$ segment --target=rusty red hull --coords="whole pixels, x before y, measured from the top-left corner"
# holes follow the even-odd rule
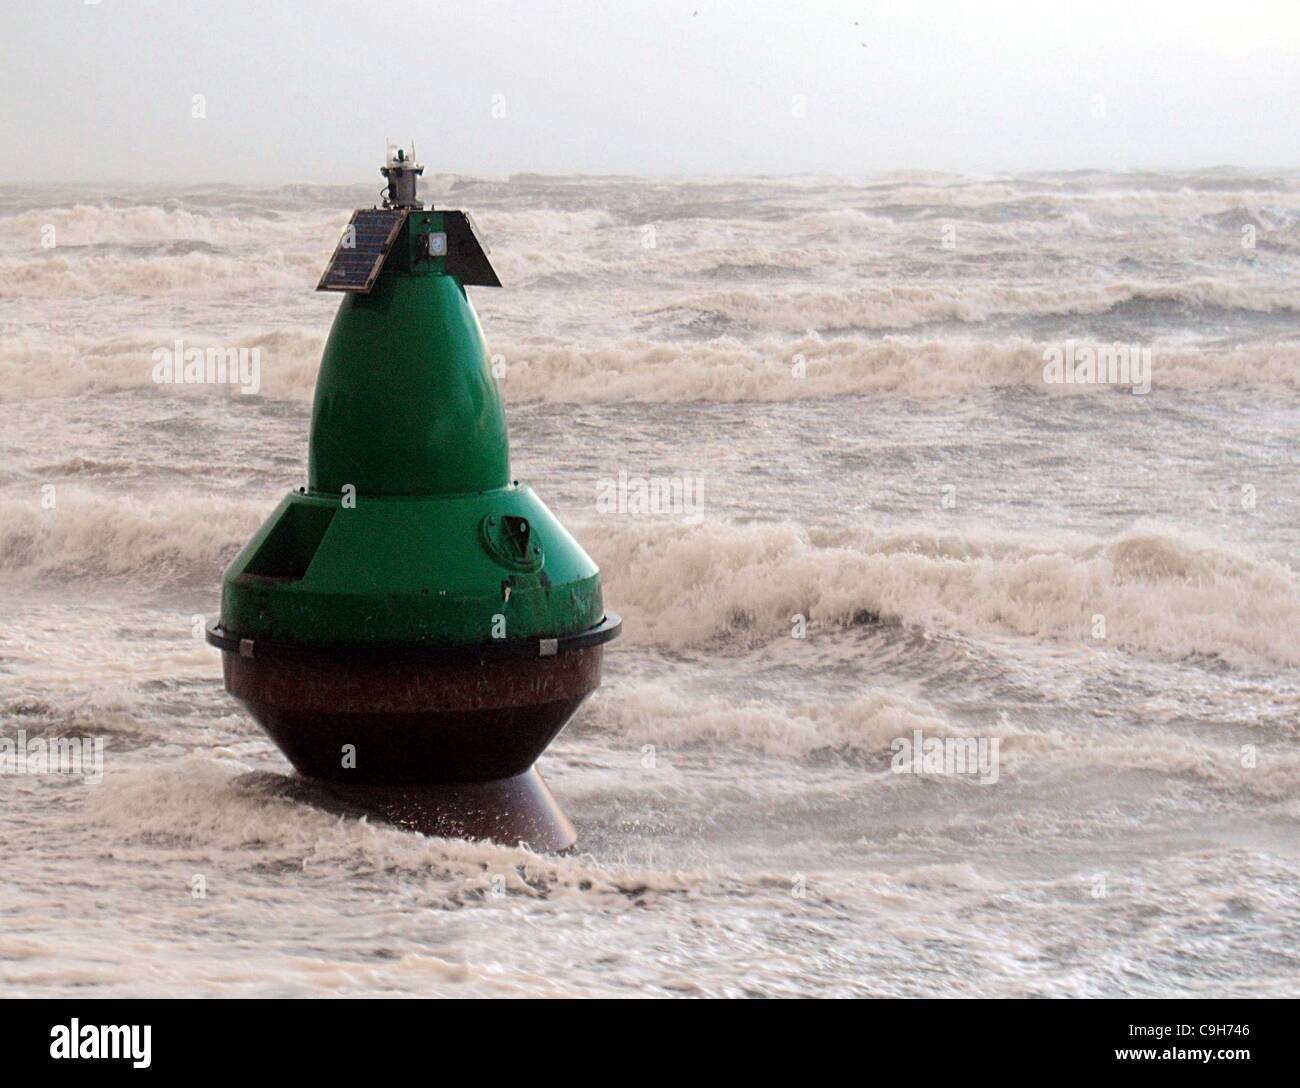
[[[306,660],[248,657],[230,651],[222,652],[226,690],[239,699],[299,772],[321,782],[337,796],[402,825],[437,834],[489,838],[512,845],[523,840],[538,849],[559,850],[573,843],[573,831],[532,765],[600,682],[603,646],[596,645],[544,657],[446,661],[408,660]]]

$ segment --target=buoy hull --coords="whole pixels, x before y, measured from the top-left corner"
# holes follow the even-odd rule
[[[502,845],[523,846],[542,853],[557,853],[571,848],[578,840],[575,829],[554,798],[535,766],[510,778],[483,781],[407,786],[360,786],[314,780],[313,785],[340,804],[338,811],[358,811],[380,818],[404,829],[445,838],[486,839]],[[322,803],[317,792],[313,803]]]
[[[301,660],[247,657],[228,651],[222,654],[226,689],[241,701],[299,772],[311,777],[347,785],[410,786],[498,781],[525,774],[600,681],[603,646],[595,645],[547,657],[462,660],[443,662],[415,660]]]
[[[480,839],[547,852],[565,851],[576,843],[575,830],[532,765],[600,682],[603,645],[591,645],[547,657],[438,661],[257,658],[223,650],[225,688],[236,697],[311,785],[318,803],[322,792],[351,810],[373,815],[406,829],[443,837]]]

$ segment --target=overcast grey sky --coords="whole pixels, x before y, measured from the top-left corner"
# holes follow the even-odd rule
[[[0,16],[0,180],[361,181],[376,175],[385,139],[414,140],[430,172],[505,174],[514,172],[692,174],[822,172],[860,174],[912,168],[978,173],[1025,169],[1300,165],[1300,1],[1040,3],[654,0],[467,0],[463,3],[325,0],[97,0],[4,0]]]

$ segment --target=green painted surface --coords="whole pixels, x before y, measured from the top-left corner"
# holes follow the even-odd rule
[[[556,636],[580,632],[599,623],[604,615],[597,566],[528,487],[510,488],[455,498],[359,499],[355,508],[345,508],[340,500],[291,493],[230,566],[223,584],[222,623],[237,636],[324,646],[395,643],[466,644]],[[317,545],[309,532],[296,534],[302,571],[283,561],[269,577],[254,562],[266,543],[304,507],[324,512],[328,520]],[[531,546],[540,549],[541,564],[531,571],[493,555],[480,528],[485,518],[506,515],[527,519]]]
[[[381,274],[369,295],[349,294],[342,301],[322,357],[312,416],[308,487],[314,493],[338,495],[350,484],[359,496],[453,494],[503,487],[510,483],[506,424],[503,406],[492,374],[483,334],[463,287],[450,275]]]
[[[511,483],[504,411],[490,368],[482,331],[459,281],[441,271],[441,259],[417,259],[417,234],[442,228],[436,212],[412,214],[370,295],[345,295],[324,351],[312,416],[307,490],[288,495],[224,573],[221,624],[232,636],[326,647],[396,644],[461,645],[555,637],[581,632],[605,618],[597,567],[531,490]]]
[[[423,275],[444,275],[445,261],[443,257],[429,257],[426,249],[422,251],[420,240],[422,235],[439,233],[444,231],[443,216],[437,212],[425,211],[413,211],[409,216],[385,266],[387,272]]]

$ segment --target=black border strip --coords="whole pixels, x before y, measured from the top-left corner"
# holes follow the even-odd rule
[[[536,658],[571,652],[606,643],[618,637],[621,631],[621,616],[607,612],[601,623],[584,631],[551,639],[507,640],[471,645],[422,645],[409,643],[315,647],[264,639],[243,639],[225,630],[218,620],[207,627],[206,642],[222,650],[248,657],[316,662],[340,662],[406,660],[438,662],[512,658]]]
[[[428,999],[154,999],[91,998],[35,1000],[55,982],[7,982],[20,996],[0,1003],[5,1025],[5,1059],[9,1083],[47,1085],[50,1073],[157,1075],[172,1084],[191,1078],[197,1063],[234,1084],[248,1083],[252,1065],[295,1082],[373,1085],[385,1074],[384,1059],[370,1040],[419,1040],[429,1035],[433,1017],[443,1034],[491,1043],[522,1036],[564,1038],[584,1005],[573,994],[558,998],[533,985],[532,1000],[467,1001],[459,983],[439,980],[428,988],[453,1000],[434,1004]],[[927,1069],[965,1081],[980,1058],[973,1042],[989,1041],[998,1072],[1023,1072],[1029,1080],[1064,1069],[1106,1074],[1111,1085],[1117,1069],[1128,1067],[1128,1078],[1152,1079],[1156,1066],[1185,1084],[1284,1083],[1294,1078],[1294,1001],[1237,999],[1057,1000],[930,1000],[874,1000],[867,1010],[882,1039],[907,1041],[921,1023],[935,1038],[970,1039],[971,1045],[914,1047]],[[760,1060],[794,1070],[808,1060],[807,1036],[826,1026],[820,1002],[791,999],[778,984],[761,981],[747,994],[780,998],[770,1001],[720,1000],[720,985],[703,994],[716,1000],[642,1003],[635,1012],[648,1026],[695,1044],[704,1073],[717,1081]],[[130,1059],[53,1058],[52,1039],[76,1017],[80,1027],[99,1025],[150,1025],[150,1067],[135,1070]],[[438,1055],[439,1069],[466,1082],[482,1071],[482,1047],[461,1048]],[[606,988],[624,998],[681,996],[657,978],[646,981],[613,974]],[[1185,1048],[1245,1051],[1250,1055],[1201,1061],[1160,1058],[1162,1051]],[[864,1053],[858,1039],[827,1033],[829,1039],[819,1052],[859,1061]],[[144,992],[159,984],[123,968],[112,988]],[[1134,1034],[1134,1025],[1192,1030],[1160,1039]],[[870,991],[874,980],[850,977],[825,990]],[[308,1044],[285,1023],[310,1017],[313,1033]],[[272,966],[247,969],[265,987],[275,982]],[[1125,1061],[1116,1054],[1136,1047],[1157,1055]],[[501,955],[508,963],[523,956],[504,941]],[[755,1030],[763,1031],[761,1053],[748,1045]],[[208,972],[193,983],[198,989],[214,989]],[[1202,1034],[1202,1026],[1230,1029],[1228,1034]],[[316,994],[333,998],[328,982]]]

